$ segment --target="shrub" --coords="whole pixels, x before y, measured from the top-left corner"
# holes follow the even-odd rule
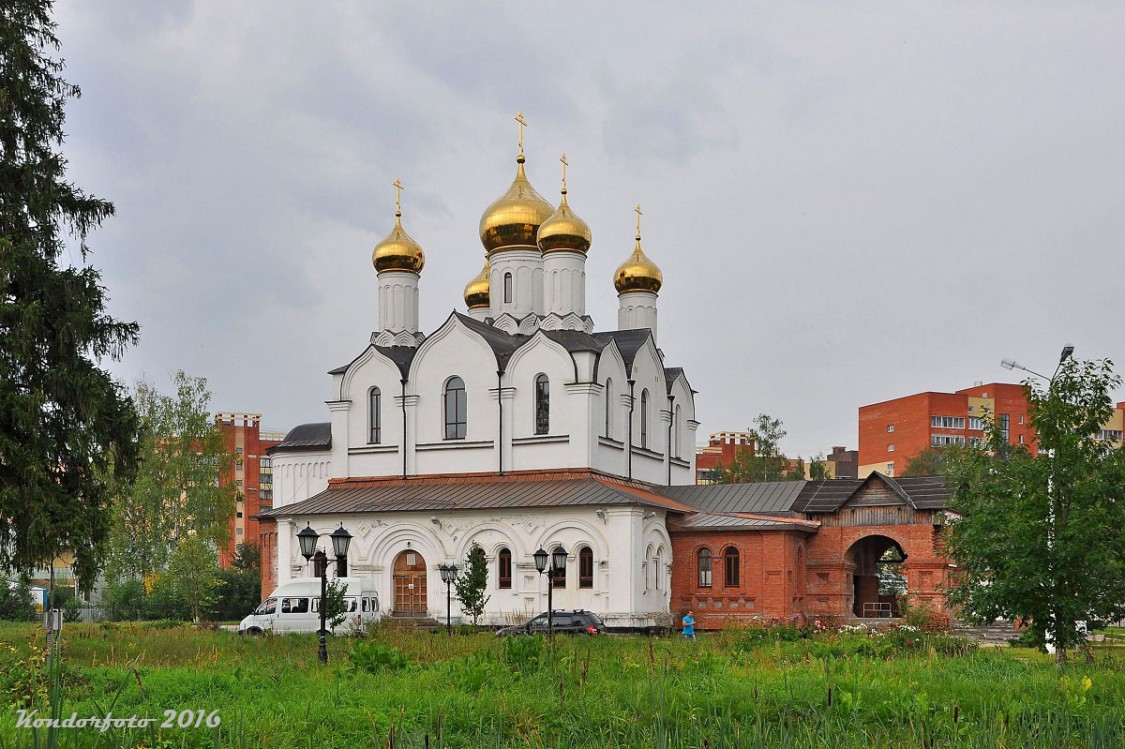
[[[28,708],[44,700],[47,692],[45,673],[46,649],[40,646],[38,642],[32,641],[25,654],[9,643],[0,642],[0,690],[7,699],[7,703],[17,708]]]
[[[500,654],[501,660],[515,671],[529,671],[538,668],[541,662],[544,649],[544,638],[538,634],[533,636],[514,636],[504,639],[500,646]]]
[[[395,671],[405,668],[409,663],[407,657],[399,650],[393,646],[374,643],[366,641],[357,641],[348,656],[353,667],[371,674],[376,674],[386,671]]]
[[[30,584],[26,579],[14,584],[3,579],[0,583],[0,620],[29,621],[37,617]]]

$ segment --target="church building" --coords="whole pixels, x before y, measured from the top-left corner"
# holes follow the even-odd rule
[[[856,598],[878,603],[878,564],[890,552],[902,564],[913,593],[935,594],[948,566],[934,550],[943,495],[918,502],[907,487],[885,477],[824,488],[821,482],[696,487],[694,393],[682,368],[670,365],[658,344],[657,315],[662,272],[642,249],[639,205],[634,247],[611,278],[619,299],[617,330],[598,331],[586,310],[586,257],[592,246],[591,228],[568,206],[565,156],[558,207],[538,195],[526,176],[521,117],[515,179],[507,191],[484,210],[479,233],[485,252],[482,271],[464,288],[465,311],[453,311],[437,331],[419,331],[420,280],[426,255],[404,228],[399,193],[393,229],[371,254],[378,283],[379,328],[351,362],[330,371],[329,422],[298,426],[271,450],[274,507],[260,514],[264,595],[285,580],[312,574],[295,540],[306,526],[323,535],[344,526],[353,536],[348,557],[349,575],[373,578],[384,610],[397,616],[445,616],[441,566],[464,563],[474,543],[483,548],[490,572],[484,621],[495,624],[520,621],[547,608],[547,582],[533,564],[536,550],[565,551],[566,564],[551,574],[555,608],[592,609],[613,629],[663,626],[688,607],[705,628],[748,618],[864,614]],[[862,542],[869,535],[828,531],[825,514],[905,524],[904,533],[882,530],[881,541]],[[835,551],[848,538],[864,548]]]

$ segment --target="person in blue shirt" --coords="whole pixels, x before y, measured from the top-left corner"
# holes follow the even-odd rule
[[[682,620],[682,633],[684,638],[692,640],[696,640],[695,636],[694,627],[695,621],[693,617],[693,611],[689,610]]]

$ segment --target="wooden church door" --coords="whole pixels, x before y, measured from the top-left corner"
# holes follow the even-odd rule
[[[394,588],[394,610],[395,614],[414,615],[423,615],[428,611],[427,588],[427,570],[424,558],[416,551],[408,550],[400,553],[395,560],[393,572]]]

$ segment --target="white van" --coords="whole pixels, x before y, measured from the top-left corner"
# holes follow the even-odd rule
[[[300,632],[310,633],[319,631],[320,621],[319,610],[321,583],[319,578],[302,578],[284,583],[278,587],[249,615],[243,619],[238,628],[239,633],[250,634]],[[340,634],[363,628],[381,617],[379,597],[371,580],[344,577],[337,580],[345,585],[345,601],[348,610],[344,621],[331,631],[335,634]]]

